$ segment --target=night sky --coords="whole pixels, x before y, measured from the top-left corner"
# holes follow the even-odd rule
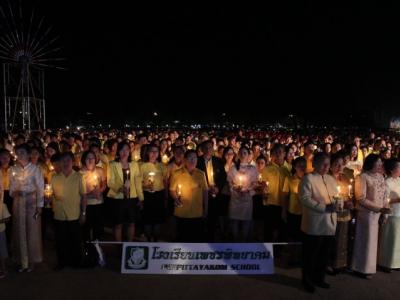
[[[221,114],[226,111],[228,120],[256,120],[267,121],[293,114],[303,119],[328,120],[334,123],[348,122],[361,123],[369,122],[374,112],[390,106],[390,112],[400,115],[399,95],[400,67],[400,8],[380,2],[373,4],[363,1],[352,7],[327,7],[319,2],[296,1],[264,6],[239,6],[215,3],[211,6],[200,2],[187,6],[150,4],[143,6],[124,1],[109,1],[105,4],[90,1],[58,1],[42,0],[35,4],[47,21],[61,37],[60,43],[64,48],[59,55],[69,59],[64,65],[69,71],[49,71],[47,75],[47,103],[53,119],[98,119],[106,121],[117,119],[132,121],[150,119],[152,111],[158,111],[160,119],[178,119],[221,120]],[[100,100],[110,101],[106,107],[99,104]],[[366,105],[366,101],[374,101],[374,106]],[[238,106],[230,103],[238,99]],[[295,104],[287,104],[294,100]],[[319,110],[318,117],[314,113]]]

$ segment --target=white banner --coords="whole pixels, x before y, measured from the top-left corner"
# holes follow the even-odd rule
[[[270,274],[274,274],[273,251],[273,244],[267,243],[238,243],[234,244],[220,243],[153,243],[123,243],[123,251],[121,267],[121,272],[127,274],[180,274],[203,275],[228,275],[245,274],[249,275]]]

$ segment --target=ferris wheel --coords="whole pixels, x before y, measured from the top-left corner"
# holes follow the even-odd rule
[[[58,45],[59,36],[55,36],[51,26],[47,26],[44,17],[39,15],[34,8],[28,11],[23,9],[21,0],[12,5],[9,0],[0,1],[0,59],[3,63],[3,85],[4,107],[4,127],[5,131],[46,129],[45,80],[45,69],[65,69],[61,63],[66,59],[58,56],[59,53],[62,48]]]

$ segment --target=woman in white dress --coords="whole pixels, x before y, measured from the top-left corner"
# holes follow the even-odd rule
[[[355,189],[357,216],[356,230],[354,244],[354,250],[352,260],[352,269],[360,276],[364,278],[369,278],[376,273],[378,243],[379,221],[381,214],[386,214],[390,213],[387,203],[387,194],[386,187],[383,175],[383,164],[378,154],[369,154],[366,159],[363,166],[363,171],[361,175],[356,178],[355,185]]]
[[[388,195],[388,202],[390,198],[390,205],[392,209],[392,214],[390,214],[381,229],[380,236],[380,245],[379,250],[378,265],[382,267],[387,271],[400,268],[400,162],[395,159],[391,159],[384,162],[385,169],[387,176],[386,183]]]

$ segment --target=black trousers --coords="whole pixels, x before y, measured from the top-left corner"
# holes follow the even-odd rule
[[[79,220],[73,221],[62,221],[54,220],[55,232],[56,248],[58,263],[60,266],[64,266],[69,265],[73,267],[79,267],[81,260],[82,249],[81,240],[81,230]]]
[[[285,238],[285,225],[282,219],[282,207],[273,205],[264,206],[264,242],[284,242]]]
[[[289,238],[293,241],[300,242],[301,240],[302,235],[301,228],[301,221],[302,215],[290,214],[292,213],[287,212],[287,220],[288,234]]]
[[[334,240],[334,236],[322,236],[308,235],[303,232],[303,255],[302,278],[303,282],[311,283],[319,283],[324,282],[326,269],[329,261],[331,248]]]
[[[219,195],[215,196],[217,197],[211,197],[213,196],[209,194],[208,209],[208,215],[206,221],[207,228],[206,229],[206,234],[207,242],[214,242],[215,240],[215,234],[217,229],[218,219],[218,209],[217,204],[220,199]]]
[[[6,204],[7,208],[11,215],[13,215],[13,199],[10,195],[8,190],[4,190],[4,203]],[[6,236],[7,242],[10,246],[11,242],[12,236],[12,221],[11,221],[7,223],[6,230]]]
[[[180,242],[190,242],[188,243],[203,242],[204,240],[204,220],[201,218],[182,218],[176,217],[177,224],[177,241]]]
[[[49,232],[53,231],[53,227],[54,215],[52,208],[43,208],[42,211],[42,217],[41,221],[42,229],[41,227],[43,240],[49,239]]]
[[[101,240],[104,230],[104,225],[103,210],[104,212],[103,204],[98,204],[96,205],[87,205],[86,210],[86,221],[83,227],[83,235],[84,241]]]

